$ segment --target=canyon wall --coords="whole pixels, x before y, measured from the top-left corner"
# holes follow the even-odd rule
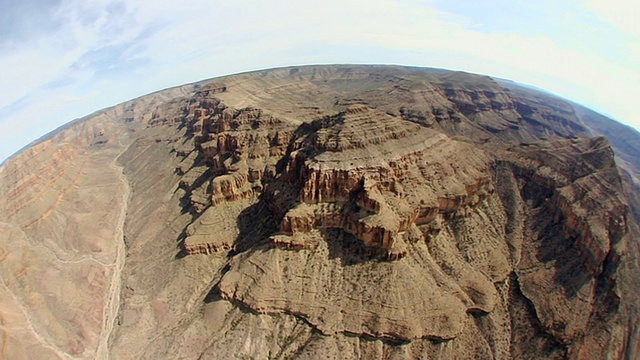
[[[633,157],[618,158],[618,142],[602,137],[581,109],[568,102],[484,76],[428,69],[379,66],[321,66],[278,69],[219,78],[160,92],[103,111],[60,130],[7,161],[0,169],[0,193],[1,355],[10,358],[628,358],[638,357],[638,208]]]

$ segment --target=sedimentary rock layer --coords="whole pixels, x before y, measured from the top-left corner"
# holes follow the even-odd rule
[[[638,357],[638,200],[634,141],[598,137],[612,128],[599,116],[566,101],[485,76],[428,69],[375,66],[322,66],[279,69],[219,78],[164,91],[108,109],[72,124],[24,151],[0,167],[0,357],[19,358],[631,358]]]

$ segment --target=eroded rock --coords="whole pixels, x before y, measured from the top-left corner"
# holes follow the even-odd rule
[[[638,353],[638,250],[637,197],[626,196],[634,187],[633,146],[612,142],[615,151],[624,150],[623,178],[608,140],[597,136],[591,115],[568,102],[481,75],[398,67],[321,66],[282,69],[232,76],[181,87],[123,104],[67,128],[6,163],[0,171],[0,235],[8,239],[0,245],[2,280],[0,310],[4,329],[20,329],[0,341],[0,353],[6,357],[147,358],[563,358],[635,358]]]

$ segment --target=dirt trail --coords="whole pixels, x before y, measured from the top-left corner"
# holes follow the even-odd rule
[[[126,151],[126,147],[113,161],[110,165],[116,172],[123,186],[122,197],[122,204],[119,215],[114,240],[116,244],[116,256],[113,267],[110,284],[106,297],[103,313],[103,321],[98,348],[97,347],[95,359],[109,359],[109,342],[119,310],[122,278],[121,275],[125,260],[124,227],[130,192],[129,184],[123,172],[123,168],[117,164],[117,160],[122,153]]]

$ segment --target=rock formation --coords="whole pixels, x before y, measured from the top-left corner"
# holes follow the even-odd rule
[[[9,358],[465,358],[634,358],[640,355],[638,321],[638,216],[638,168],[633,141],[605,137],[614,126],[586,109],[506,81],[476,75],[430,69],[378,66],[316,66],[270,70],[219,78],[164,91],[102,111],[65,128],[18,155],[0,168],[0,204],[0,272],[2,278],[0,354]]]

